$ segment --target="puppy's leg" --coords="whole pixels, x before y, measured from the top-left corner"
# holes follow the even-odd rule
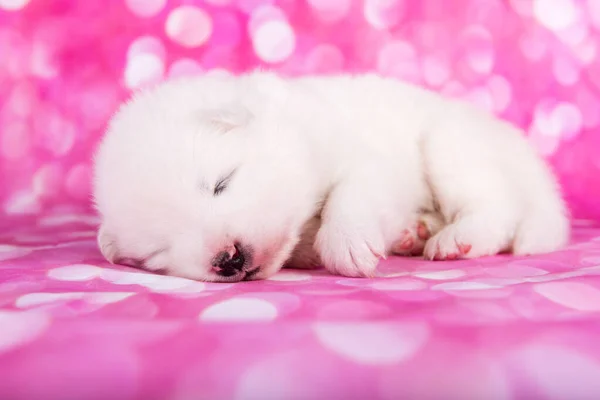
[[[379,259],[385,257],[394,239],[398,238],[402,230],[415,215],[418,208],[418,181],[413,179],[414,175],[398,176],[397,169],[377,162],[373,162],[355,169],[334,187],[329,196],[322,213],[322,225],[316,236],[315,247],[323,264],[330,272],[351,277],[369,277],[374,275]]]
[[[403,256],[418,256],[422,255],[427,241],[434,235],[438,233],[445,225],[444,217],[439,212],[427,210],[420,213],[417,220],[409,225],[409,227],[403,230],[400,237],[392,246],[391,253]]]
[[[425,245],[423,253],[426,259],[437,260],[452,260],[462,258],[475,258],[488,255],[492,255],[509,250],[514,228],[511,216],[507,214],[501,215],[490,209],[483,208],[472,213],[467,213],[459,217],[452,223],[448,225],[430,239]]]
[[[490,119],[473,117],[457,113],[455,117],[446,122],[439,132],[434,132],[426,137],[422,144],[422,149],[426,167],[426,175],[444,218],[450,223],[428,240],[423,251],[426,259],[443,260],[461,258],[472,258],[499,253],[510,249],[523,206],[509,177],[497,158],[510,156],[502,146],[505,139],[501,136],[504,132],[494,132],[488,135],[490,130],[504,129],[504,125],[499,125]]]

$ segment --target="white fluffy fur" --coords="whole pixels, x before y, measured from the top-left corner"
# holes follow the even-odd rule
[[[268,278],[285,264],[305,268],[321,262],[330,272],[348,276],[373,276],[379,259],[390,253],[396,240],[420,218],[439,222],[428,225],[435,235],[423,244],[426,258],[477,257],[510,250],[519,255],[557,250],[568,241],[569,227],[566,211],[553,176],[517,129],[472,107],[407,84],[374,76],[307,77],[288,80],[263,71],[240,76],[209,76],[168,82],[135,95],[115,116],[97,153],[95,171],[95,201],[103,222],[97,239],[105,257],[113,262],[118,257],[142,258],[150,271],[165,268],[171,274],[207,281],[243,280],[244,275],[223,278],[210,269],[210,259],[237,240],[254,249],[253,267],[262,267],[252,279]],[[225,192],[213,197],[214,183],[232,171],[237,170]]]

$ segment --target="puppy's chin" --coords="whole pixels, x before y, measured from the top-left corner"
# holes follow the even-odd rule
[[[300,240],[300,234],[297,232],[293,232],[283,240],[279,242],[275,248],[269,251],[269,256],[264,259],[258,272],[257,272],[245,280],[261,280],[270,278],[283,268],[284,265],[290,257],[294,249]]]

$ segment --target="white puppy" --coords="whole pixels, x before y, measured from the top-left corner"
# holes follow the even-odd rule
[[[510,251],[520,255],[558,250],[569,237],[568,217],[554,178],[517,129],[470,106],[400,82],[373,76],[306,77],[288,80],[263,71],[240,76],[209,76],[172,81],[139,93],[120,109],[110,124],[95,161],[95,201],[103,222],[97,240],[107,260],[205,281],[234,281],[267,278],[286,264],[297,268],[323,264],[329,271],[346,276],[373,276],[379,259],[390,253],[423,254],[430,259],[470,258]]]

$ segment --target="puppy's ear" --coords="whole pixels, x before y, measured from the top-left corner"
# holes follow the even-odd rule
[[[116,240],[112,235],[108,233],[107,229],[103,225],[98,229],[97,240],[98,246],[102,254],[110,263],[114,263],[118,257],[118,250]]]
[[[245,126],[253,119],[253,115],[248,109],[241,105],[233,105],[212,110],[205,110],[201,111],[200,116],[201,120],[223,133],[228,132],[236,128]]]

